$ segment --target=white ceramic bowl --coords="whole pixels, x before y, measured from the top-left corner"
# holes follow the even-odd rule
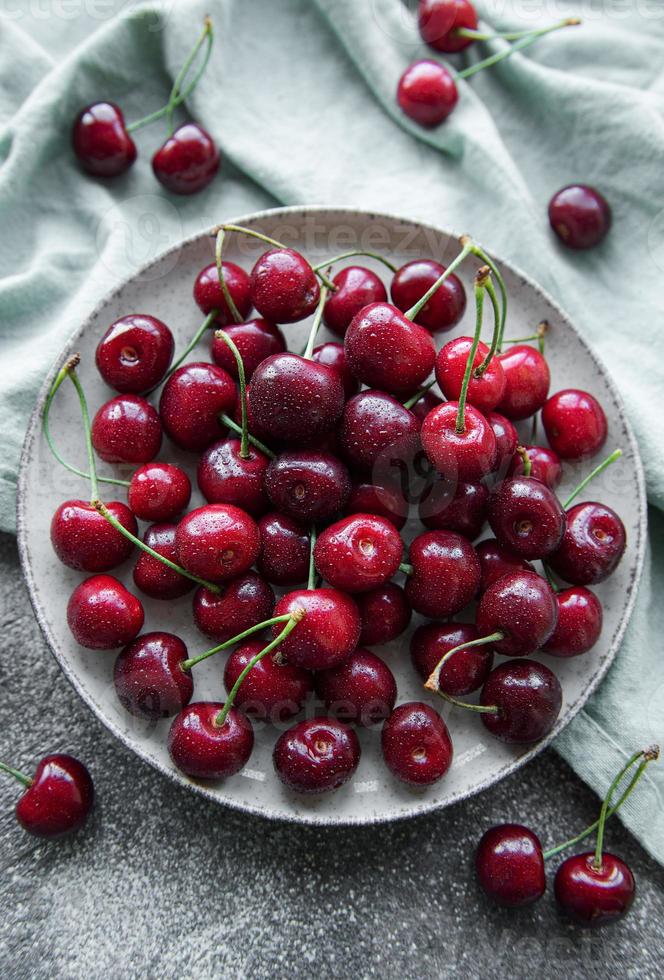
[[[409,660],[408,641],[412,629],[388,647],[379,650],[396,674],[400,701],[429,699],[449,722],[456,757],[446,777],[426,790],[414,791],[392,779],[380,756],[380,727],[361,732],[362,758],[354,779],[339,791],[314,798],[299,797],[286,791],[272,770],[271,753],[276,736],[274,728],[256,725],[256,745],[248,766],[233,778],[213,783],[193,782],[172,765],[165,746],[169,722],[145,723],[130,717],[117,702],[112,681],[115,653],[86,651],[73,641],[66,623],[66,600],[82,576],[59,563],[49,543],[50,515],[63,499],[88,495],[86,483],[59,467],[50,455],[41,430],[41,412],[57,366],[75,350],[82,354],[80,373],[92,411],[114,394],[104,384],[94,366],[95,346],[109,324],[122,315],[140,311],[158,316],[172,328],[180,350],[202,319],[192,299],[192,286],[199,269],[213,259],[213,239],[204,231],[161,256],[115,290],[74,334],[42,389],[29,424],[21,462],[18,498],[18,538],[23,567],[35,613],[50,647],[69,680],[102,722],[131,750],[171,778],[220,803],[268,817],[323,824],[371,823],[399,818],[441,808],[495,783],[533,757],[573,718],[601,680],[617,652],[634,603],[644,555],[646,508],[641,461],[619,394],[603,366],[565,315],[539,287],[505,262],[497,260],[506,281],[510,300],[506,337],[529,336],[542,318],[550,322],[546,351],[552,373],[552,392],[563,387],[581,387],[598,397],[608,416],[609,434],[606,451],[621,445],[625,455],[596,481],[589,496],[609,504],[621,514],[627,529],[628,549],[615,575],[597,588],[605,613],[602,637],[590,654],[569,661],[541,656],[562,680],[565,704],[550,737],[531,747],[506,746],[490,736],[475,714],[458,709],[424,693]],[[355,247],[382,252],[398,264],[424,255],[448,263],[458,251],[457,236],[433,227],[387,215],[350,210],[311,207],[279,209],[239,218],[236,222],[259,230],[304,252],[313,263]],[[192,624],[190,595],[177,602],[160,602],[141,597],[146,611],[145,629],[165,629],[182,635],[192,655],[209,646]],[[78,407],[71,385],[62,386],[52,413],[52,431],[64,455],[80,465],[85,459]],[[194,699],[223,699],[223,653],[196,667]],[[224,256],[249,268],[264,247],[252,239],[229,235]],[[460,270],[470,299],[464,321],[442,339],[473,332],[472,278],[478,263],[471,259]],[[310,325],[306,322],[283,328],[292,350],[300,350]],[[165,444],[161,455],[184,465],[194,478],[196,459]],[[566,468],[560,499],[589,470],[586,465]],[[132,587],[131,561],[114,573]],[[372,267],[388,281],[386,268],[369,259],[350,260]],[[209,359],[208,344],[201,344],[195,359]],[[124,490],[111,494],[106,486],[106,499],[124,499]],[[204,502],[196,490],[191,506]],[[110,474],[110,468],[100,463],[100,471]]]

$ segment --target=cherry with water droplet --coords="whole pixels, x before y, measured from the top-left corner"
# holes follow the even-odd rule
[[[272,614],[275,602],[274,592],[266,581],[252,570],[228,582],[218,594],[202,586],[196,590],[193,600],[193,616],[195,625],[206,636],[218,643],[224,643],[248,629],[268,619]]]
[[[417,627],[411,638],[410,649],[412,664],[424,682],[429,678],[444,655],[458,646],[476,640],[480,635],[476,625],[465,623],[451,623],[435,624],[431,623]],[[438,678],[438,689],[451,696],[463,696],[478,690],[485,682],[492,668],[494,656],[491,649],[479,646],[460,650],[453,654],[443,665]]]
[[[361,622],[361,631],[359,641],[362,646],[382,645],[395,639],[405,631],[409,624],[412,616],[412,611],[403,589],[394,583],[387,582],[382,585],[368,591],[358,594],[354,597],[359,611]]]
[[[531,904],[541,898],[546,888],[544,857],[541,842],[535,833],[525,826],[518,824],[502,824],[488,829],[480,839],[475,856],[475,869],[479,885],[488,896],[500,905],[510,908]]]
[[[461,535],[448,531],[428,531],[416,537],[410,546],[409,560],[412,570],[405,587],[406,595],[413,609],[423,615],[433,618],[444,618],[454,615],[466,606],[475,596],[479,588],[481,572],[478,558],[472,545]]]
[[[62,563],[79,571],[94,572],[108,571],[125,561],[133,551],[133,544],[114,528],[100,515],[89,501],[79,500],[69,500],[61,504],[56,510],[51,521],[50,532],[51,543],[57,556]],[[134,515],[126,505],[116,500],[107,504],[107,508],[118,521],[133,534],[137,534],[138,528]]]
[[[384,723],[381,735],[381,749],[386,765],[395,777],[412,786],[429,786],[443,777],[452,764],[453,747],[447,726],[439,714],[430,706],[422,702],[413,701],[399,705]]]
[[[377,275],[369,269],[358,266],[349,266],[337,273],[332,281],[336,289],[326,301],[323,314],[324,323],[334,333],[343,338],[350,323],[356,314],[367,305],[378,302],[384,302],[388,299],[385,286]]]
[[[175,130],[153,156],[152,161],[153,172],[158,181],[170,192],[181,195],[190,195],[203,190],[212,180],[219,169],[220,157],[215,142],[206,130],[197,123],[187,122]]]
[[[176,534],[176,549],[179,563],[188,571],[211,582],[226,582],[246,572],[254,563],[260,551],[260,535],[256,523],[246,512],[235,506],[227,504],[210,504],[190,512],[178,524]]]
[[[135,161],[137,153],[135,144],[127,130],[123,114],[120,108],[113,103],[104,101],[86,106],[75,119],[72,131],[72,143],[75,155],[83,168],[93,176],[110,177],[119,176],[127,171]]]
[[[144,314],[132,314],[120,318],[111,324],[97,345],[95,357],[97,369],[104,380],[109,386],[122,393],[140,394],[157,386],[163,378],[172,360],[174,349],[174,338],[169,328],[160,319]]]
[[[281,734],[274,747],[273,760],[276,774],[289,790],[303,794],[316,794],[340,788],[352,777],[358,766],[360,757],[360,743],[353,729],[343,723],[330,718],[321,717],[306,720],[298,723]]]
[[[601,582],[611,575],[619,563],[624,553],[627,541],[625,526],[617,513],[607,505],[590,501],[575,505],[567,511],[565,530],[559,547],[548,559],[549,566],[564,580],[576,585],[589,585]]]
[[[198,453],[223,436],[224,428],[218,417],[221,413],[232,414],[236,401],[237,393],[233,378],[224,370],[207,362],[193,362],[178,368],[169,378],[163,388],[160,400],[159,411],[164,431],[181,448]]]
[[[435,348],[430,334],[422,327],[410,320],[397,308],[387,303],[374,303],[362,309],[353,319],[346,332],[344,344],[348,364],[355,377],[370,388],[376,388],[393,395],[402,397],[413,393],[424,383],[433,370],[435,358]]]
[[[234,317],[225,297],[220,281],[216,262],[203,267],[194,281],[193,294],[194,300],[205,316],[216,310],[215,323],[221,327],[234,326]],[[245,321],[251,309],[250,280],[248,274],[234,262],[222,261],[222,268],[225,285],[241,317]],[[234,362],[232,356],[228,362]],[[227,369],[225,364],[220,364]]]
[[[396,702],[397,686],[392,672],[382,659],[368,650],[359,647],[347,660],[337,667],[317,672],[315,676],[316,693],[332,716],[342,721],[368,727],[385,720],[391,713]]]
[[[148,462],[133,473],[128,490],[128,505],[140,520],[156,522],[166,522],[176,517],[186,509],[191,496],[191,483],[186,473],[181,468],[165,462]]]
[[[466,308],[466,295],[464,287],[460,279],[452,272],[416,315],[414,321],[433,333],[445,332],[453,327],[461,320]],[[395,272],[391,286],[391,297],[395,306],[404,313],[411,309],[438,280],[446,270],[445,265],[430,259],[417,259],[405,264]]]
[[[162,427],[158,413],[150,403],[140,396],[131,394],[121,394],[102,405],[93,418],[91,430],[92,442],[96,452],[105,461],[111,463],[143,464],[150,462],[158,454],[162,440]]]
[[[264,485],[271,502],[278,510],[299,521],[306,524],[331,518],[342,509],[350,493],[351,485],[347,468],[335,457],[326,453],[302,450],[283,453],[270,462],[265,474]]]
[[[544,484],[531,477],[516,477],[510,480],[505,480],[494,489],[491,495],[488,512],[489,524],[500,544],[514,553],[530,560],[547,557],[557,550],[562,540],[566,524],[565,513],[555,494]]]
[[[597,453],[604,446],[607,436],[608,428],[606,416],[599,402],[589,393],[576,389],[565,389],[554,394],[546,402],[542,411],[542,420],[549,443],[558,456],[564,459],[577,459]]]
[[[175,718],[168,734],[168,750],[174,764],[185,774],[196,779],[222,779],[233,775],[243,768],[250,756],[254,746],[254,736],[252,726],[246,715],[233,706],[220,726],[217,719],[224,706],[221,702],[196,702],[187,706]]]
[[[298,714],[313,689],[313,677],[310,672],[294,665],[281,662],[278,656],[265,656],[256,662],[240,685],[235,696],[234,704],[245,713],[252,717],[275,724],[283,723]],[[230,692],[244,669],[265,646],[265,642],[257,640],[242,644],[229,656],[224,672],[224,682],[226,689]]]
[[[278,600],[274,610],[274,617],[304,610],[304,616],[291,633],[280,643],[280,653],[287,662],[311,670],[322,670],[341,664],[358,646],[361,624],[357,606],[351,597],[333,588],[296,590],[288,593]],[[275,636],[280,632],[278,623],[271,627]]]
[[[254,319],[242,323],[230,324],[224,328],[226,334],[235,344],[243,361],[246,380],[251,378],[259,364],[273,355],[286,351],[286,341],[278,327],[263,319]],[[229,373],[233,378],[238,379],[238,369],[234,355],[223,339],[215,337],[212,342],[211,355],[214,362]]]
[[[498,708],[497,712],[481,712],[481,721],[494,737],[509,744],[526,744],[539,741],[551,732],[559,715],[562,702],[562,691],[560,683],[551,670],[544,665],[528,659],[520,659],[503,662],[491,672],[482,690],[480,703],[485,706],[494,706]]]
[[[267,251],[256,261],[251,274],[251,296],[254,306],[264,318],[273,323],[288,324],[304,319],[313,313],[319,301],[320,291],[317,277],[311,266],[300,253],[290,248],[276,248]]]
[[[69,628],[77,643],[86,648],[96,650],[109,650],[129,644],[140,633],[144,620],[144,613],[142,603],[127,590],[125,586],[112,576],[100,574],[87,578],[74,589],[67,606],[67,620]]]
[[[189,703],[193,694],[193,681],[190,671],[183,670],[181,665],[188,658],[187,647],[178,636],[165,632],[149,632],[140,636],[122,650],[115,662],[114,671],[114,686],[120,702],[129,713],[137,717],[155,719],[173,716]]]

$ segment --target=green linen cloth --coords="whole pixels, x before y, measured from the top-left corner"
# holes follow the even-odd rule
[[[516,17],[502,0],[477,4],[485,23],[502,30],[544,25],[564,16],[583,16],[584,26],[556,33],[461,86],[458,108],[445,124],[429,132],[411,124],[394,106],[395,83],[408,62],[431,53],[419,41],[412,7],[396,0],[218,0],[129,6],[126,2],[54,5],[49,19],[39,15],[44,6],[20,0],[0,8],[0,528],[13,531],[16,474],[23,433],[37,388],[70,332],[118,281],[182,236],[230,216],[271,205],[321,203],[383,209],[466,231],[529,272],[552,293],[603,357],[622,392],[643,453],[651,508],[650,549],[636,609],[616,663],[599,691],[554,744],[560,753],[599,794],[633,749],[664,739],[664,514],[661,388],[664,378],[664,297],[660,285],[664,262],[664,11],[659,3],[626,4],[620,0],[528,3],[529,19]],[[137,134],[140,159],[129,174],[109,183],[81,177],[68,148],[71,119],[84,103],[106,97],[121,104],[129,121],[159,107],[207,12],[215,19],[216,41],[210,67],[187,108],[216,138],[224,158],[223,173],[204,193],[188,199],[168,196],[151,176],[149,155],[163,135],[158,124]],[[553,190],[574,180],[599,186],[613,205],[614,228],[602,248],[575,254],[559,246],[548,229],[545,206]],[[622,818],[653,856],[664,863],[664,765],[654,766],[624,809]],[[72,54],[59,58],[57,38],[65,29],[81,38]],[[505,44],[498,40],[459,57],[473,60]]]

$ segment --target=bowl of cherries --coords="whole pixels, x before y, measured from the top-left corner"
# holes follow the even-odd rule
[[[38,621],[63,671],[101,721],[137,755],[183,785],[220,803],[265,816],[319,824],[388,821],[443,807],[502,779],[545,747],[584,704],[616,655],[633,606],[645,549],[645,502],[641,461],[619,394],[603,366],[559,307],[534,282],[471,238],[388,215],[329,208],[290,208],[251,215],[192,236],[119,286],[75,333],[42,388],[26,436],[19,481],[18,526],[23,568]]]

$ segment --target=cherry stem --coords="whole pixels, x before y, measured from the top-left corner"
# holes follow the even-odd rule
[[[520,456],[523,464],[523,476],[527,478],[531,476],[532,468],[532,461],[529,456],[527,450],[524,446],[520,445],[516,447],[516,453]]]
[[[474,336],[468,356],[458,402],[458,408],[456,422],[456,433],[463,433],[465,429],[465,409],[468,389],[473,372],[473,366],[480,339],[483,320],[483,308],[486,285],[490,276],[490,270],[488,266],[482,266],[476,274],[474,286],[476,305],[476,322]]]
[[[551,588],[554,593],[558,593],[560,589],[553,576],[553,574],[550,568],[545,562],[542,563],[546,578]]]
[[[241,439],[240,454],[241,458],[246,459],[250,458],[251,454],[249,449],[248,432],[247,398],[246,393],[246,379],[244,366],[242,357],[236,345],[230,336],[223,330],[216,330],[214,335],[216,339],[222,340],[232,352],[236,362],[238,373],[239,386],[241,409]]]
[[[605,826],[611,797],[621,778],[622,774],[618,774],[610,786],[602,805],[598,825],[597,838],[593,866],[597,871],[601,871],[602,865],[602,850]],[[645,763],[658,758],[659,754],[659,746],[652,746],[643,752],[637,754],[632,759],[632,763],[642,754]]]
[[[512,32],[487,33],[469,28],[460,27],[452,31],[453,36],[465,37],[472,40],[485,41],[497,39],[501,39],[509,41],[515,41],[530,37],[534,34],[540,35],[543,31],[539,29],[531,29]],[[569,19],[562,24],[558,24],[554,27],[546,28],[543,32],[551,31],[563,26],[570,26],[581,23],[576,19]]]
[[[357,249],[345,252],[319,263],[311,268],[316,272],[326,267],[348,258],[356,256],[363,256],[375,259],[383,264],[394,273],[397,271],[397,266],[380,254],[367,250]]]
[[[276,459],[276,454],[263,443],[251,434],[247,433],[248,442],[254,446],[270,459]],[[239,425],[229,416],[225,413],[220,413],[219,418],[223,424],[237,434],[242,435],[243,430],[241,425]]]
[[[479,638],[460,644],[446,652],[437,664],[425,682],[424,687],[429,690],[442,695],[439,686],[441,672],[444,665],[453,655],[462,650],[485,645],[499,641],[505,638],[505,633],[497,631],[487,636]]]
[[[220,587],[199,577],[160,554],[123,526],[99,499],[93,499],[92,504],[99,513],[118,531],[126,538],[146,553],[177,573],[203,586],[215,594],[219,594]]]
[[[213,229],[213,233],[216,237],[220,228],[227,232],[237,232],[257,239],[279,249],[285,249],[289,248],[285,244],[259,232],[245,227],[232,224],[225,224]],[[319,269],[312,267],[312,271],[319,277],[322,283],[331,291],[336,291],[337,288]]]
[[[399,566],[399,570],[406,575],[410,576],[414,574],[414,569],[413,565],[405,562],[401,562]]]
[[[489,277],[486,282],[486,290],[489,295],[493,309],[494,319],[494,328],[490,347],[485,358],[479,366],[474,371],[473,376],[478,379],[481,378],[488,368],[493,358],[496,354],[500,338],[501,320],[501,311],[493,283]]]
[[[474,242],[467,235],[463,235],[459,240],[464,247],[468,245],[470,252],[483,261],[490,269],[495,279],[498,284],[501,295],[501,320],[498,339],[496,346],[496,351],[500,354],[502,347],[507,311],[507,290],[504,280],[500,271],[495,263],[480,245]]]
[[[222,293],[235,323],[242,323],[243,319],[236,305],[225,280],[223,268],[222,256],[225,233],[224,229],[220,228],[217,234],[215,250],[215,256],[217,272]]]
[[[461,251],[450,264],[441,275],[423,295],[404,315],[408,320],[414,320],[429,300],[437,291],[443,283],[461,264],[465,260],[467,256],[473,252],[474,245],[468,237],[466,241],[461,241],[462,247]]]
[[[193,658],[181,662],[180,667],[184,670],[189,670],[197,664],[221,651],[225,650],[238,643],[250,636],[272,625],[289,621],[292,617],[292,613],[287,613],[267,620],[248,628],[239,634]]]
[[[324,283],[320,291],[320,296],[317,308],[315,312],[307,343],[302,355],[303,359],[311,359],[316,338],[321,322],[324,308],[328,293],[328,289]]]
[[[304,610],[299,610],[289,615],[289,620],[282,631],[265,647],[249,661],[236,680],[225,702],[224,706],[214,719],[213,723],[215,727],[222,727],[228,714],[232,707],[239,688],[247,675],[257,663],[270,653],[283,642],[302,618],[304,614]]]
[[[569,18],[548,27],[527,32],[526,36],[504,50],[488,57],[456,74],[456,80],[469,78],[483,69],[490,67],[509,57],[513,54],[529,46],[542,36],[565,27],[579,25],[581,20],[575,18]]]
[[[33,783],[33,780],[19,771],[0,761],[0,770],[12,776],[26,787],[30,787]]]
[[[417,391],[413,396],[403,403],[403,407],[410,409],[433,387],[436,382],[434,379]]]
[[[212,309],[183,351],[167,372],[162,381],[146,394],[150,394],[157,387],[164,384],[168,380],[197,345],[206,332],[212,327],[220,310]]]
[[[317,535],[315,526],[312,526],[310,534],[310,549],[309,560],[308,581],[307,588],[310,590],[314,589],[316,576],[316,572],[314,560],[314,549],[316,542]]]
[[[92,444],[90,420],[86,397],[79,379],[76,373],[76,368],[80,362],[80,355],[76,354],[69,359],[60,373],[69,378],[76,390],[80,406],[84,432],[90,477],[91,503],[99,496],[98,482],[94,449]]]
[[[574,500],[585,488],[591,481],[615,461],[622,456],[622,449],[616,449],[601,463],[591,471],[585,479],[581,481],[564,503],[562,507],[566,510]]]

